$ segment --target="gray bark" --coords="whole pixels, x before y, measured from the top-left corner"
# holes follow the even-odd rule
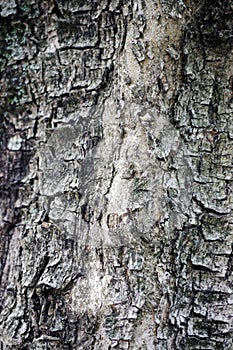
[[[0,274],[1,282],[0,349],[91,349],[96,350],[125,349],[134,350],[233,349],[232,332],[233,291],[232,286],[233,201],[232,162],[233,140],[232,105],[233,78],[232,49],[232,1],[117,0],[83,1],[48,0],[44,1],[0,0],[1,128],[1,153],[0,157],[1,213]]]

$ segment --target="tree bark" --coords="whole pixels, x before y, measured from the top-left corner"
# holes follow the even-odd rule
[[[1,190],[1,211],[0,276],[1,280],[0,349],[37,349],[150,350],[233,349],[233,289],[232,263],[233,223],[232,219],[233,199],[232,167],[233,163],[233,125],[232,2],[224,0],[165,0],[103,0],[99,1],[49,0],[38,2],[34,0],[0,0],[1,130],[0,182]]]

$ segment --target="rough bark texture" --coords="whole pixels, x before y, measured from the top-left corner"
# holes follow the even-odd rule
[[[232,218],[233,200],[232,166],[233,142],[232,94],[233,86],[232,37],[232,2],[221,0],[184,1],[180,0],[93,0],[44,0],[0,0],[1,130],[0,178],[1,184],[1,221],[0,266],[1,288],[0,349],[79,349],[180,350],[184,349],[233,350],[233,285],[232,264],[233,222]]]

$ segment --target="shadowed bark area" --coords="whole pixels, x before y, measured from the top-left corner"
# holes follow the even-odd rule
[[[51,0],[42,1],[0,0],[1,130],[0,180],[1,192],[1,213],[0,274],[1,278],[0,349],[36,349],[151,350],[232,349],[232,234],[232,174],[233,134],[232,111],[233,71],[232,56],[232,5],[230,1],[157,1],[103,0],[99,1]]]

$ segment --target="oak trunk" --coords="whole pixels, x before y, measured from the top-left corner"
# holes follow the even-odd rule
[[[1,191],[0,220],[1,230],[0,253],[0,350],[21,350],[70,349],[79,350],[219,350],[233,350],[233,250],[233,178],[233,64],[232,60],[233,16],[232,1],[222,0],[84,0],[0,0],[0,124],[0,185]]]

